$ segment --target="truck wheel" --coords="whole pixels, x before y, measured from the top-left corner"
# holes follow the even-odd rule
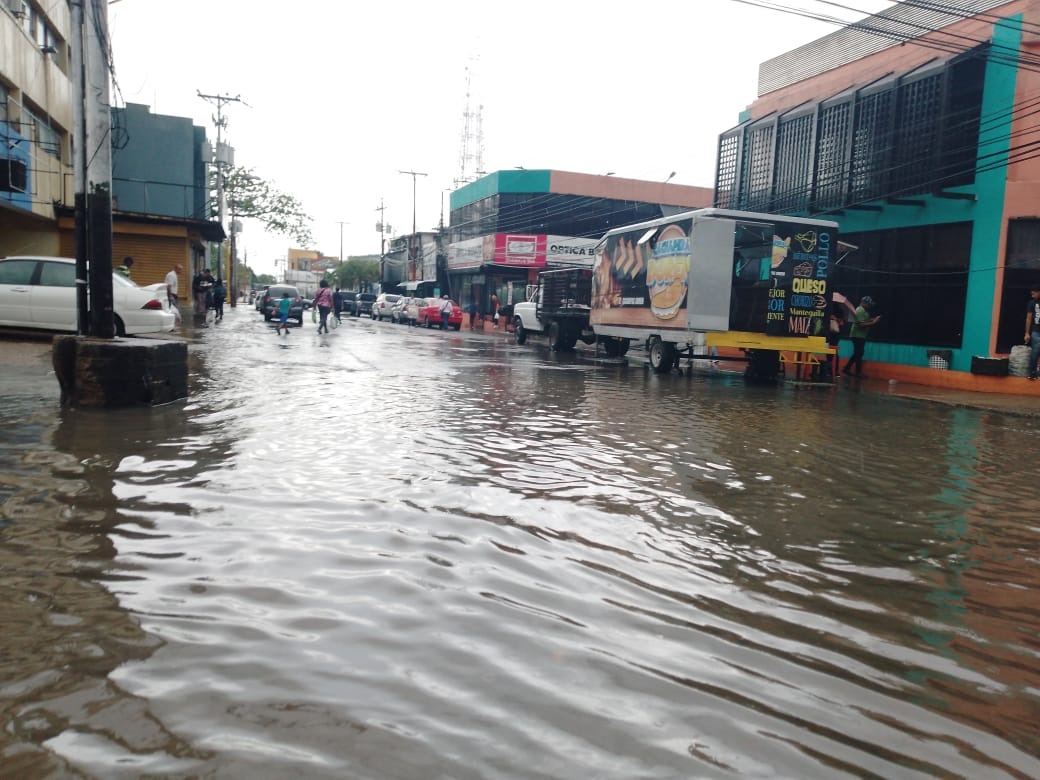
[[[554,321],[550,323],[548,330],[548,338],[550,349],[554,351],[558,351],[562,348],[561,333],[561,328],[558,322]]]
[[[527,339],[527,332],[523,325],[522,321],[518,316],[514,321],[514,332],[515,342],[519,345],[523,345]]]
[[[676,354],[675,345],[670,342],[665,342],[658,337],[653,337],[648,350],[650,365],[652,369],[655,373],[669,373],[672,369],[675,363]]]
[[[561,337],[561,345],[560,349],[563,351],[574,351],[576,344],[578,340],[579,334],[573,327],[562,328]]]

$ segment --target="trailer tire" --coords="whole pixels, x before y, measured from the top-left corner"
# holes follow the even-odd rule
[[[523,345],[527,339],[527,332],[520,317],[516,317],[514,320],[514,335],[516,344]]]
[[[747,350],[748,365],[745,371],[745,381],[754,384],[776,384],[780,374],[780,367],[779,352],[772,350]]]
[[[627,353],[630,343],[628,339],[609,337],[604,337],[602,341],[605,354],[609,357],[622,357]]]
[[[663,374],[671,371],[675,364],[676,360],[676,353],[675,344],[670,342],[665,342],[659,337],[651,337],[648,349],[648,353],[650,365],[654,372]]]

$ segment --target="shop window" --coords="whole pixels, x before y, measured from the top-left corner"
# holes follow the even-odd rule
[[[1008,353],[1013,346],[1023,343],[1025,314],[1031,286],[1040,282],[1040,218],[1013,219],[1008,223],[1007,239],[1006,264],[1000,296],[1000,309],[996,352]]]
[[[831,289],[840,292],[856,303],[865,294],[876,300],[876,313],[882,314],[882,321],[871,333],[871,340],[885,343],[925,345],[958,348],[962,343],[972,231],[971,222],[964,222],[893,230],[843,234],[842,239],[860,248],[835,268],[831,276]]]

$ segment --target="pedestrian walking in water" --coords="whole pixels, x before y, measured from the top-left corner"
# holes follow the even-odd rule
[[[283,327],[285,331],[285,335],[289,335],[288,317],[291,306],[291,300],[287,290],[278,303],[278,314],[279,320],[276,326],[276,333],[280,335]]]
[[[343,306],[343,296],[340,287],[337,286],[332,296],[333,304],[333,310],[336,321],[340,323]]]
[[[227,294],[227,289],[222,279],[217,279],[212,288],[212,298],[215,317],[215,321],[220,321],[223,317],[224,304]]]
[[[329,332],[328,323],[328,318],[333,305],[333,295],[326,280],[322,279],[319,284],[319,289],[312,304],[317,307],[319,315],[319,321],[318,334],[322,333],[323,329],[326,334]]]
[[[449,320],[454,308],[453,302],[449,299],[447,294],[442,296],[441,316],[442,314],[442,329],[447,330],[449,327]]]
[[[880,319],[880,315],[871,317],[869,312],[873,309],[874,301],[870,296],[863,296],[855,312],[855,318],[850,330],[850,339],[853,343],[853,354],[841,372],[847,376],[851,374],[852,365],[856,366],[855,377],[863,378],[862,358],[869,329],[875,326]]]
[[[1030,300],[1027,305],[1025,325],[1026,323],[1025,343],[1031,347],[1030,354],[1028,379],[1035,380],[1039,377],[1037,364],[1040,357],[1040,284],[1032,286],[1030,293]]]
[[[499,319],[499,311],[500,305],[499,300],[496,294],[492,292],[490,299],[490,304],[493,326],[497,330]]]

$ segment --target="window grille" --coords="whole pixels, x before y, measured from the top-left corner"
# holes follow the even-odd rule
[[[741,191],[744,195],[743,202],[740,207],[752,211],[770,211],[772,196],[773,162],[775,128],[775,120],[764,124],[753,126],[745,132],[744,139]]]
[[[813,135],[816,116],[813,111],[796,117],[781,119],[777,129],[776,178],[775,193],[775,210],[780,212],[795,211],[804,211],[808,209],[812,175]]]
[[[851,203],[860,203],[882,197],[885,191],[891,146],[891,135],[893,126],[895,99],[894,85],[889,88],[860,97],[856,110],[856,123],[852,141],[850,188]]]
[[[820,114],[816,168],[816,210],[823,211],[840,208],[846,204],[847,196],[847,173],[846,160],[849,144],[849,128],[852,102],[847,100],[821,109]]]
[[[931,191],[937,162],[939,120],[942,115],[942,103],[944,83],[944,72],[900,85],[898,93],[898,111],[899,121],[894,139],[892,173],[890,181],[891,194],[910,194]]]
[[[730,208],[734,206],[736,193],[734,191],[737,177],[738,157],[743,134],[740,130],[721,136],[719,143],[716,181],[715,188],[715,206],[721,208]]]

